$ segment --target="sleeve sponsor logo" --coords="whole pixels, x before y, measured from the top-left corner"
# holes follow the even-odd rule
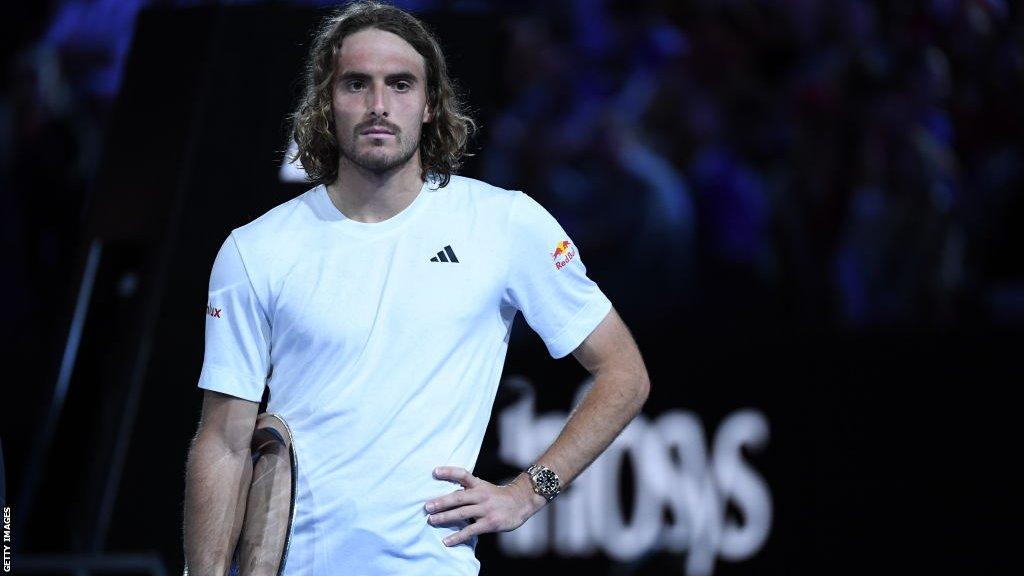
[[[576,255],[576,249],[574,248],[569,240],[563,240],[557,244],[552,254],[552,256],[556,268],[560,269],[567,265]]]
[[[209,301],[206,306],[206,314],[213,317],[217,318],[221,318],[221,314],[222,308],[215,308],[210,305]]]

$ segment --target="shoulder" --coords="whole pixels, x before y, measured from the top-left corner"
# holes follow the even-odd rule
[[[231,230],[231,235],[235,240],[244,259],[269,256],[277,252],[298,234],[310,229],[310,220],[317,217],[317,210],[314,195],[321,186],[314,186],[295,197],[271,208],[252,220]]]
[[[320,187],[319,185],[309,189],[293,198],[277,205],[245,224],[236,228],[231,232],[245,237],[269,235],[282,232],[281,228],[294,224],[298,224],[302,218],[308,216],[314,211],[313,196]]]
[[[470,211],[488,214],[512,229],[508,231],[515,234],[519,229],[540,226],[549,226],[556,221],[551,212],[525,191],[502,188],[477,179],[462,176],[452,175],[449,185],[437,191],[443,193],[445,207],[452,212]]]
[[[441,200],[438,204],[449,214],[472,215],[486,219],[499,229],[507,230],[508,226],[517,227],[522,220],[530,221],[547,214],[546,210],[535,200],[524,191],[507,189],[473,178],[453,175],[448,185],[437,190]]]
[[[452,175],[448,185],[437,190],[444,196],[451,201],[480,206],[499,207],[508,208],[517,196],[524,194],[519,191],[502,188],[475,178],[457,175]]]

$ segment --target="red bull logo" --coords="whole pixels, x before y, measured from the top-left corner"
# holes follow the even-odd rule
[[[567,240],[563,240],[557,244],[552,255],[556,268],[560,269],[567,265],[576,255],[576,251],[571,242]]]

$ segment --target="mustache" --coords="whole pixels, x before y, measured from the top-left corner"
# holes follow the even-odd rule
[[[360,134],[365,131],[374,128],[383,128],[396,135],[399,135],[400,130],[398,126],[386,121],[375,121],[371,120],[357,125],[355,129],[356,134]]]

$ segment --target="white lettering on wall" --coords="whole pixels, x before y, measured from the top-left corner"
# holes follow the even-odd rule
[[[716,557],[735,562],[750,558],[760,550],[770,533],[773,505],[769,488],[761,475],[744,459],[742,450],[755,451],[765,448],[770,436],[767,418],[759,410],[746,408],[731,412],[719,425],[708,452],[704,426],[696,413],[680,409],[668,410],[653,419],[642,414],[632,421],[606,450],[559,497],[516,530],[498,534],[500,548],[509,556],[533,557],[551,552],[564,556],[587,556],[599,551],[616,560],[626,562],[651,552],[687,553],[684,572],[688,576],[708,576],[713,573]],[[534,388],[525,377],[508,377],[502,385],[519,393],[521,398],[498,415],[499,457],[516,468],[525,468],[553,442],[567,420],[568,413],[536,414]],[[620,500],[620,487],[627,459],[634,471],[631,510],[627,513]],[[588,378],[577,393],[574,406],[579,404],[593,382]],[[726,517],[726,502],[739,511],[741,520]],[[669,510],[671,521],[664,519],[664,509]]]

